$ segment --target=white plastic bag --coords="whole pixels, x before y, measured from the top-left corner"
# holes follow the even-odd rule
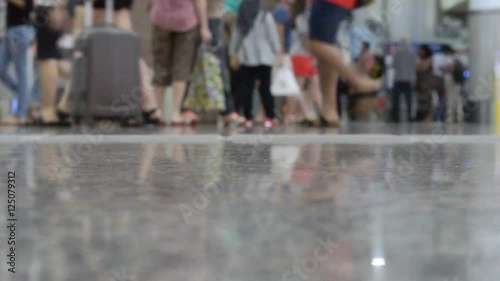
[[[281,66],[283,67],[278,67],[274,74],[273,81],[271,88],[271,93],[275,96],[300,96],[301,90],[292,70],[291,66]]]

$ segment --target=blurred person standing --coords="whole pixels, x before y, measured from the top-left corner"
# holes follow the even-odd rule
[[[273,10],[273,14],[277,27],[282,49],[284,52],[284,54],[288,54],[290,50],[292,43],[292,17],[288,0],[278,0]],[[276,100],[277,106],[276,104],[277,110],[281,115],[281,111],[287,115],[287,119],[291,121],[295,121],[293,117],[297,114],[296,105],[298,100],[294,97],[290,97],[286,98],[282,97],[277,97]],[[284,60],[283,56],[280,60]]]
[[[420,61],[417,66],[416,87],[418,94],[418,100],[417,121],[424,122],[428,122],[432,121],[433,113],[433,104],[432,95],[433,91],[437,89],[436,84],[436,78],[433,72],[433,53],[428,45],[422,45],[419,49],[419,55]]]
[[[172,126],[183,126],[185,124],[181,110],[183,98],[192,75],[192,68],[198,45],[198,36],[201,36],[204,43],[209,43],[213,40],[209,27],[207,13],[207,0],[154,0],[151,7],[150,16],[153,26],[152,44],[154,61],[154,71],[153,84],[155,85],[158,104],[163,105],[165,92],[168,86],[172,85],[173,89],[173,111],[170,120]]]
[[[30,15],[34,8],[33,0],[7,0],[6,27],[6,33],[5,37],[0,44],[0,78],[16,95],[18,103],[13,116],[4,121],[2,125],[23,125],[26,123],[29,104],[30,101],[28,52],[34,38],[34,31],[30,19]],[[15,78],[9,75],[9,64],[13,62],[16,75]]]
[[[310,47],[313,54],[317,60],[323,99],[319,123],[323,126],[330,127],[337,127],[341,124],[337,106],[337,95],[336,91],[339,75],[346,79],[352,86],[353,92],[360,93],[374,92],[381,88],[381,81],[372,79],[367,75],[363,74],[349,66],[344,62],[342,52],[338,46],[337,41],[337,34],[341,23],[351,15],[351,10],[364,3],[359,3],[355,0],[316,0],[313,2],[309,24]]]
[[[34,23],[36,30],[37,49],[36,51],[40,74],[40,86],[42,95],[40,115],[34,120],[36,125],[46,126],[69,126],[69,114],[62,111],[57,105],[57,95],[60,77],[70,78],[70,62],[64,60],[62,52],[58,45],[59,40],[63,34],[69,23],[69,16],[65,0],[37,0],[37,5],[35,10]]]
[[[392,65],[394,69],[394,86],[392,92],[392,112],[391,116],[392,122],[400,123],[400,103],[401,95],[404,95],[407,106],[407,117],[409,122],[413,121],[412,112],[412,107],[413,99],[412,92],[416,77],[415,71],[417,67],[417,58],[411,49],[408,39],[402,38],[399,46],[394,54]]]
[[[228,56],[228,51],[226,43],[224,39],[224,15],[225,9],[224,0],[208,0],[208,23],[210,31],[212,34],[212,39],[210,46],[215,50],[213,50],[220,61],[221,71],[224,89],[225,103],[226,107],[225,111],[221,113],[224,117],[224,123],[227,124],[235,122],[239,119],[239,115],[235,111],[235,109],[231,91],[231,85],[228,66],[229,65]]]
[[[314,59],[308,47],[309,41],[308,31],[309,27],[308,23],[310,14],[310,0],[296,0],[293,7],[292,12],[295,34],[290,53],[295,75],[302,91],[302,95],[297,98],[291,98],[288,104],[290,113],[294,113],[294,108],[290,108],[296,103],[290,101],[297,99],[300,105],[304,118],[301,123],[305,125],[310,125],[317,120],[317,114],[312,111],[314,107],[319,107],[321,103],[321,96],[319,83],[318,70]],[[308,89],[305,88],[307,83]],[[289,115],[287,118],[293,117]]]
[[[277,59],[282,56],[283,51],[276,26],[276,23],[271,12],[261,9],[260,0],[244,0],[241,5],[237,22],[234,27],[230,45],[230,50],[232,65],[233,69],[238,69],[237,103],[243,106],[245,120],[240,124],[248,128],[253,127],[253,116],[252,112],[253,92],[257,81],[259,81],[259,91],[265,112],[264,127],[269,128],[282,125],[275,117],[275,111],[274,113],[275,102],[270,90],[271,84],[271,76],[272,68],[276,63]]]
[[[461,93],[461,89],[462,85],[465,80],[463,72],[465,71],[464,66],[457,56],[455,50],[450,46],[447,45],[443,47],[443,53],[445,54],[446,62],[443,70],[444,74],[444,81],[446,96],[447,104],[447,108],[446,121],[450,123],[453,122],[459,122],[463,121],[463,101]]]

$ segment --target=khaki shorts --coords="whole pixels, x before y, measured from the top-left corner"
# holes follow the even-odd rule
[[[169,86],[174,81],[189,81],[191,78],[194,61],[199,40],[198,39],[199,32],[197,28],[187,32],[182,33],[167,31],[161,29],[157,27],[153,26],[152,40],[154,72],[153,83],[156,86]]]

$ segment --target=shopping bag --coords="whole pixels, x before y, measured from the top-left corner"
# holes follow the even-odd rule
[[[275,73],[273,78],[273,82],[271,88],[271,93],[275,96],[299,96],[301,92],[300,87],[295,77],[291,66],[287,65],[285,66],[278,67]]]
[[[214,54],[209,51],[207,46],[204,45],[200,47],[194,68],[192,78],[187,96],[184,102],[184,106],[187,108],[197,112],[220,111],[225,111],[225,102],[224,89],[221,70],[221,62]]]

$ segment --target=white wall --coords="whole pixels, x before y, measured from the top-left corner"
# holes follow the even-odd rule
[[[470,10],[477,11],[481,11],[495,9],[500,9],[500,1],[498,0],[469,0],[469,6]]]

